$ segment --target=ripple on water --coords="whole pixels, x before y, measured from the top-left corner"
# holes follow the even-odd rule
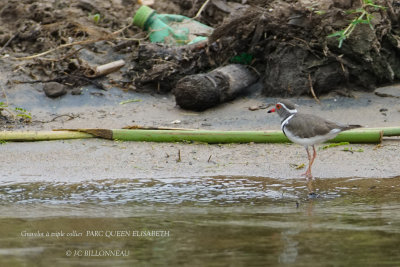
[[[204,177],[145,179],[119,179],[95,181],[90,181],[83,183],[60,183],[44,182],[9,184],[0,185],[0,203],[36,203],[59,204],[82,204],[87,203],[102,204],[151,203],[174,204],[192,203],[197,204],[222,204],[243,203],[258,204],[279,200],[307,199],[308,192],[304,179],[283,180],[260,177],[230,177],[218,176],[216,177]],[[329,199],[338,198],[346,195],[359,196],[363,198],[367,196],[372,199],[378,199],[382,196],[386,198],[396,197],[400,187],[399,178],[385,179],[359,179],[343,178],[341,179],[317,179],[313,185],[320,199]]]
[[[0,202],[7,203],[33,203],[64,204],[77,204],[86,203],[109,204],[140,203],[144,202],[151,203],[177,204],[194,202],[199,203],[213,203],[222,204],[242,202],[247,202],[251,203],[269,200],[268,201],[285,198],[290,199],[298,198],[298,194],[304,194],[305,186],[296,189],[292,186],[274,183],[269,178],[206,177],[196,178],[185,178],[149,179],[122,179],[94,181],[83,183],[21,183],[10,185],[0,186]]]

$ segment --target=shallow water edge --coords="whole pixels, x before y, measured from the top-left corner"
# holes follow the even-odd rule
[[[316,179],[315,186],[318,197],[310,200],[304,180],[283,180],[259,177],[205,177],[150,179],[118,179],[76,183],[52,183],[48,182],[7,184],[0,185],[0,266],[47,266],[55,264],[62,266],[74,266],[82,264],[101,266],[141,266],[170,264],[182,266],[240,266],[244,265],[257,266],[284,264],[294,264],[298,266],[342,265],[357,264],[384,264],[395,265],[400,263],[400,257],[397,251],[400,244],[400,227],[399,178],[373,179],[346,178],[340,179]]]

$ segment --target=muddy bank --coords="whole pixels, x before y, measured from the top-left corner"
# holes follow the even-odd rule
[[[27,143],[7,143],[1,145],[3,152],[1,158],[1,181],[45,181],[50,180],[77,181],[98,179],[138,178],[149,177],[182,177],[228,175],[239,175],[279,178],[294,178],[304,180],[301,176],[307,164],[306,152],[302,146],[291,144],[253,144],[215,145],[193,144],[117,142],[101,140],[78,140],[70,141]],[[37,90],[32,91],[31,87],[20,84],[8,92],[8,100],[31,111],[33,117],[31,122],[22,124],[12,121],[3,125],[3,130],[44,130],[78,128],[120,128],[132,125],[138,125],[156,127],[173,127],[216,130],[277,130],[281,127],[279,117],[268,113],[266,108],[252,111],[252,107],[265,107],[277,99],[261,96],[259,92],[207,110],[203,112],[190,112],[182,110],[174,104],[172,95],[151,95],[133,92],[123,92],[116,88],[108,91],[101,96],[95,94],[98,90],[92,87],[86,88],[79,96],[69,95],[56,99],[50,99]],[[314,166],[314,175],[318,178],[349,177],[392,177],[400,174],[399,156],[400,144],[397,139],[393,140],[385,139],[381,146],[371,145],[349,145],[318,151],[318,156]],[[298,109],[343,123],[352,124],[360,124],[366,127],[396,126],[400,120],[400,112],[397,98],[380,96],[367,93],[355,93],[355,99],[334,95],[321,98],[321,105],[308,98],[290,99],[300,105]],[[396,87],[380,88],[379,93],[396,90]],[[182,160],[177,163],[179,152]]]
[[[76,141],[24,143],[8,143],[2,145],[2,152],[1,182],[6,183],[46,181],[61,182],[81,182],[93,180],[114,179],[122,179],[188,177],[231,176],[245,176],[268,177],[280,179],[286,179],[291,178],[306,182],[301,174],[305,172],[308,161],[303,147],[291,144],[286,145],[258,144],[207,145],[197,144],[143,143],[130,142],[116,143],[111,141],[97,140],[74,140]],[[400,170],[400,157],[398,153],[400,146],[398,142],[386,141],[381,148],[374,145],[350,145],[318,151],[318,156],[313,167],[313,173],[316,178],[360,177],[364,178],[391,177],[399,176]]]
[[[187,75],[204,72],[229,63],[247,64],[259,73],[264,88],[263,93],[270,96],[288,96],[311,95],[312,89],[317,96],[335,90],[345,94],[353,89],[371,90],[378,85],[395,81],[400,75],[398,55],[398,16],[400,8],[394,1],[375,1],[371,4],[362,4],[358,1],[256,1],[246,1],[242,4],[235,2],[211,1],[196,19],[214,28],[214,32],[205,46],[193,47],[172,47],[161,44],[150,44],[146,37],[147,33],[131,25],[132,17],[140,5],[130,0],[108,2],[75,0],[65,4],[43,0],[38,2],[24,1],[10,1],[0,4],[1,33],[0,38],[1,54],[6,55],[3,59],[2,73],[11,73],[2,79],[5,89],[15,85],[15,81],[56,82],[66,85],[71,93],[80,94],[79,86],[90,84],[103,90],[113,86],[138,91],[163,92],[173,89],[177,80]],[[159,13],[173,13],[193,17],[200,8],[202,3],[187,1],[164,2],[158,0],[152,7]],[[93,79],[84,75],[90,65],[103,64],[123,58],[128,65],[118,73],[102,79]],[[356,26],[346,31],[353,21]],[[28,57],[43,52],[47,53],[39,56]],[[338,36],[328,36],[337,32]],[[21,60],[14,59],[29,56]]]
[[[48,142],[24,143],[7,143],[2,145],[1,168],[1,179],[5,182],[42,181],[77,182],[106,179],[135,178],[199,177],[225,175],[268,177],[279,179],[295,178],[305,181],[301,174],[305,172],[308,160],[303,146],[292,144],[243,144],[209,145],[204,144],[119,142],[91,139]],[[81,98],[87,101],[85,106],[76,107],[67,102],[67,97],[51,110],[34,108],[37,120],[23,129],[48,130],[58,128],[83,128],[92,127],[119,128],[133,124],[156,126],[234,130],[255,130],[280,129],[279,117],[267,113],[265,109],[250,111],[248,107],[275,101],[270,98],[265,98],[259,103],[259,96],[252,98],[242,98],[228,104],[199,113],[193,112],[185,112],[171,104],[168,98],[149,97],[145,95],[117,95],[98,106],[98,99],[85,94]],[[400,144],[397,139],[385,139],[381,145],[348,145],[325,149],[319,146],[313,172],[316,178],[337,178],[341,177],[386,178],[400,175]],[[321,116],[343,123],[355,123],[371,127],[396,125],[400,119],[400,112],[396,106],[397,98],[384,98],[374,95],[364,93],[357,95],[357,100],[340,97],[323,99],[321,106],[308,99],[294,99],[304,111],[317,113]],[[143,100],[120,106],[120,101],[133,98]]]
[[[345,94],[355,89],[371,91],[378,85],[395,81],[399,78],[397,36],[399,7],[391,1],[374,1],[374,6],[358,1],[252,1],[247,5],[239,5],[234,8],[226,6],[227,13],[223,21],[211,25],[216,29],[210,37],[205,52],[182,49],[172,52],[172,57],[162,64],[156,63],[160,56],[149,56],[145,46],[138,50],[137,59],[141,62],[150,62],[154,64],[146,66],[146,74],[151,76],[150,81],[147,77],[139,78],[137,85],[140,87],[148,83],[161,84],[161,90],[170,90],[182,74],[186,75],[231,63],[249,64],[259,72],[264,86],[263,94],[271,96],[321,95],[335,90]],[[214,10],[220,10],[221,6],[211,4],[205,11],[203,19],[207,21]],[[161,46],[157,50],[165,53],[165,49]],[[196,65],[189,65],[193,61]]]
[[[231,54],[249,53],[253,55],[253,64],[257,66],[264,65],[263,78],[265,94],[286,96],[306,94],[311,95],[311,88],[318,95],[334,90],[360,89],[365,90],[371,90],[377,85],[389,82],[399,78],[399,66],[394,58],[398,58],[398,50],[396,41],[398,22],[397,15],[399,11],[397,6],[393,6],[393,1],[373,1],[377,5],[382,5],[383,8],[361,5],[359,1],[257,1],[264,9],[249,9],[216,29],[210,40],[218,40],[223,46],[229,44]],[[346,34],[352,20],[356,25],[349,35],[344,36],[339,34]],[[227,60],[227,53],[218,54],[223,60]],[[231,34],[244,37],[232,40]],[[371,14],[365,16],[361,17],[362,11]],[[363,23],[353,20],[359,16]],[[334,33],[338,33],[336,37],[328,37]],[[344,38],[342,42],[338,40],[338,36]],[[236,33],[229,29],[235,28]],[[370,19],[367,24],[366,17]]]
[[[79,96],[69,94],[61,98],[50,99],[40,92],[40,84],[30,86],[19,84],[8,91],[8,101],[16,106],[26,108],[32,115],[32,122],[26,123],[10,120],[3,124],[1,129],[15,130],[19,129],[34,130],[49,130],[61,128],[108,128],[112,129],[135,125],[154,127],[173,127],[212,130],[276,130],[280,128],[279,117],[268,113],[266,107],[277,99],[262,96],[260,90],[246,97],[241,97],[232,101],[202,112],[185,111],[176,106],[173,95],[169,94],[164,95],[140,93],[129,91],[125,92],[115,88],[101,94],[96,88],[86,87]],[[350,124],[360,124],[366,127],[383,127],[396,126],[400,120],[400,115],[397,97],[383,97],[368,93],[354,93],[354,99],[337,95],[326,96],[321,99],[321,104],[316,103],[313,99],[306,98],[292,98],[291,100],[299,105],[301,110],[310,113],[318,114],[323,117],[335,121]],[[387,87],[391,90],[398,91],[398,86]],[[381,87],[380,92],[388,92]]]

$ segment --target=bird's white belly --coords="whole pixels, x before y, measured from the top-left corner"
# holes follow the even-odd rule
[[[295,143],[305,146],[308,146],[316,144],[322,143],[329,140],[334,138],[337,134],[341,132],[341,130],[339,129],[332,129],[328,134],[323,136],[321,135],[316,136],[309,138],[301,138],[297,136],[294,135],[290,132],[285,129],[285,133],[289,140],[290,140]]]

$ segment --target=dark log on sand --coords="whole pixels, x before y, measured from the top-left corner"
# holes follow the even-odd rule
[[[181,108],[190,110],[201,111],[227,101],[229,101],[235,98],[240,94],[244,94],[249,87],[257,81],[258,77],[252,70],[243,65],[235,64],[220,67],[208,73],[202,74],[190,75],[183,78],[178,81],[173,91],[177,103]]]

